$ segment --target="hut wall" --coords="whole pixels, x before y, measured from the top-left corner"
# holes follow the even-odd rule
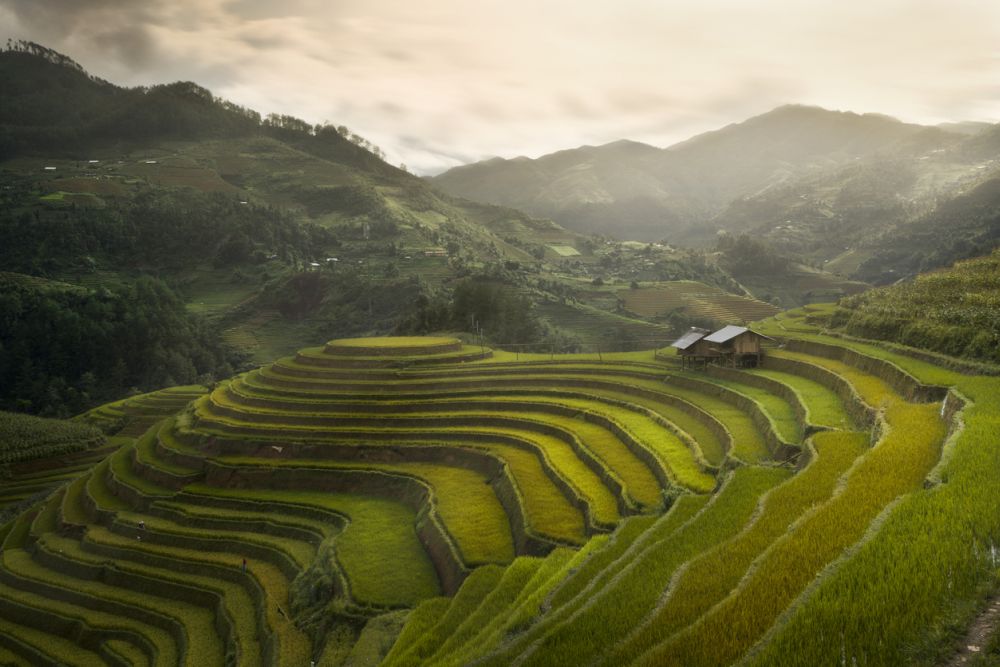
[[[735,338],[732,342],[735,354],[758,354],[760,351],[760,339],[755,335],[751,333],[745,333]]]

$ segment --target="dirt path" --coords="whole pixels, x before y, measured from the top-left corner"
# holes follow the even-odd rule
[[[994,597],[983,611],[977,616],[968,633],[962,642],[959,652],[947,663],[948,667],[953,667],[964,665],[975,656],[980,654],[985,648],[990,639],[1000,626],[1000,597]]]

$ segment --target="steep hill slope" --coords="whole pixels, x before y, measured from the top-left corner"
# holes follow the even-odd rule
[[[885,116],[828,111],[820,108],[789,105],[664,149],[626,141],[559,152],[536,159],[494,160],[453,169],[430,180],[445,191],[483,201],[514,206],[536,214],[548,216],[573,229],[602,232],[624,238],[659,239],[704,239],[707,235],[700,225],[722,210],[734,198],[749,195],[810,172],[840,165],[884,151],[911,152],[918,146],[929,150],[948,145],[962,137],[956,133],[904,123]]]
[[[98,295],[152,273],[231,344],[261,364],[318,338],[391,332],[399,325],[477,330],[483,318],[459,319],[450,301],[456,284],[465,279],[490,281],[535,305],[545,327],[525,327],[538,335],[517,343],[575,348],[587,343],[643,338],[663,342],[671,330],[623,316],[614,293],[625,284],[689,279],[745,296],[714,257],[662,245],[622,244],[583,237],[554,223],[509,208],[473,202],[441,193],[423,180],[385,163],[379,150],[344,127],[312,126],[289,116],[266,116],[231,104],[190,82],[128,90],[91,77],[69,58],[37,45],[23,44],[0,54],[0,80],[4,83],[0,127],[4,187],[0,193],[0,260],[6,270],[82,286]],[[641,182],[641,173],[608,172],[621,189]],[[604,151],[660,153],[657,149],[623,142]],[[189,381],[206,371],[199,367],[197,374],[170,375],[176,381]],[[139,383],[139,390],[152,390],[156,385]]]
[[[963,257],[990,249],[990,207],[996,208],[995,188],[989,185],[1000,167],[1000,147],[991,147],[989,130],[965,140],[941,142],[935,135],[919,136],[906,148],[863,158],[844,165],[791,179],[752,196],[737,198],[711,222],[713,228],[751,232],[777,249],[823,263],[828,270],[854,276],[864,281],[885,282],[940,266]]]
[[[113,288],[148,273],[164,281],[193,311],[232,333],[229,339],[264,361],[316,336],[390,331],[417,300],[459,276],[491,266],[528,264],[550,244],[576,244],[577,236],[552,223],[509,209],[459,200],[431,189],[424,181],[384,162],[380,150],[343,127],[314,127],[292,117],[261,115],[219,99],[192,82],[128,89],[91,77],[69,58],[28,42],[0,54],[0,163],[5,187],[0,192],[0,256],[5,270],[49,278],[92,289]]]
[[[1000,249],[990,255],[960,262],[949,268],[918,276],[915,280],[869,291],[841,300],[830,321],[830,325],[853,335],[898,342],[950,355],[996,364],[1000,363]]]

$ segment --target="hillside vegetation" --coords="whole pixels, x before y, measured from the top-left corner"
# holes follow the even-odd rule
[[[949,355],[993,363],[1000,363],[1000,249],[987,256],[956,263],[953,267],[921,275],[912,281],[873,290],[842,300],[828,324],[856,336],[897,342]]]
[[[105,440],[104,435],[92,426],[63,420],[42,418],[10,412],[0,412],[0,465],[43,458],[57,455],[81,451],[102,445]]]
[[[344,126],[312,126],[289,116],[263,116],[220,99],[191,82],[131,89],[93,78],[67,57],[31,43],[0,52],[4,102],[0,117],[0,262],[8,273],[0,283],[0,299],[25,316],[2,322],[0,366],[13,379],[0,390],[0,406],[46,414],[72,414],[136,389],[145,392],[168,384],[210,381],[290,353],[317,340],[346,336],[425,332],[444,327],[520,349],[603,350],[665,344],[678,327],[710,317],[729,317],[723,303],[749,296],[716,255],[668,246],[586,237],[515,210],[457,199],[384,162],[380,151]],[[680,313],[667,323],[627,312],[617,294],[632,283],[650,288],[676,280],[697,280],[711,296],[703,309]],[[462,285],[489,283],[505,295],[473,313],[462,302]],[[150,293],[148,306],[135,305],[127,297],[141,284]],[[105,327],[94,320],[115,315],[134,324]],[[81,338],[82,353],[67,357],[68,337]],[[142,338],[151,351],[146,361],[132,354]],[[150,333],[147,323],[169,324],[169,333]],[[781,304],[798,303],[800,294],[780,293]]]
[[[130,285],[115,285],[94,289],[0,271],[0,378],[0,408],[65,417],[124,393],[131,387],[146,389],[230,376],[241,359],[222,345],[203,319],[188,312],[172,290],[159,280],[143,276]]]
[[[952,647],[997,579],[986,536],[1000,534],[992,507],[1000,482],[994,473],[998,387],[994,378],[961,375],[882,347],[822,335],[812,320],[832,309],[813,307],[778,315],[756,326],[784,346],[767,351],[763,368],[684,371],[668,351],[594,355],[508,354],[443,336],[336,340],[219,384],[212,391],[191,387],[145,395],[90,412],[86,418],[113,434],[111,455],[60,488],[3,528],[0,597],[3,648],[31,662],[107,660],[157,664],[298,664],[311,658],[326,666],[381,661],[385,664],[629,664],[817,664],[842,653],[867,664],[936,664]],[[67,642],[50,634],[70,622],[83,629]],[[112,562],[114,575],[94,578]]]

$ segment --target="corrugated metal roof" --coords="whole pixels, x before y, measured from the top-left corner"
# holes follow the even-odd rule
[[[705,341],[713,343],[724,343],[750,330],[746,327],[729,325],[705,337]]]
[[[697,328],[691,328],[690,330],[670,345],[681,350],[686,350],[692,345],[703,338],[709,333],[708,330]]]

